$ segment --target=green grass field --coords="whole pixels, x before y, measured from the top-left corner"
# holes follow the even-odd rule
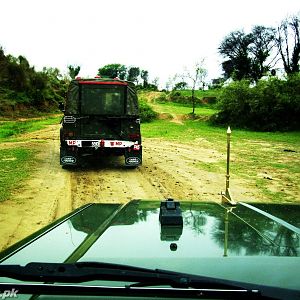
[[[18,137],[18,136],[27,132],[31,132],[45,128],[45,126],[53,124],[58,124],[61,118],[61,117],[57,116],[53,116],[51,117],[46,117],[34,120],[14,121],[0,121],[0,141],[12,141],[12,138]]]
[[[187,104],[164,102],[166,103],[158,103],[154,104],[154,109],[156,109],[160,112],[168,113],[171,114],[186,115],[191,113],[192,109],[191,105]],[[195,109],[195,113],[200,116],[210,116],[217,112],[217,110],[211,106],[201,105],[197,105]]]
[[[195,96],[200,99],[206,97],[218,97],[220,90],[216,89],[212,89],[214,90],[195,90]],[[186,96],[191,96],[192,92],[191,90],[182,90],[184,91],[179,91],[181,95]]]

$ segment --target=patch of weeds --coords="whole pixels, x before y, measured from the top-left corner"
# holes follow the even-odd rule
[[[223,174],[225,175],[226,170],[223,163],[202,162],[197,162],[197,163],[193,165],[200,169],[204,171],[216,173]]]
[[[0,122],[0,140],[5,140],[14,137],[18,136],[25,133],[30,132],[36,131],[44,128],[48,125],[59,124],[61,117],[55,116],[56,117],[51,117],[43,118],[36,120],[30,120],[30,119],[23,121],[10,121]]]
[[[11,189],[17,188],[21,186],[23,180],[29,177],[32,164],[29,162],[33,161],[33,158],[36,152],[35,151],[23,148],[14,148],[12,149],[4,149],[0,150],[0,168],[1,172],[0,183],[0,201],[6,200],[11,194]]]

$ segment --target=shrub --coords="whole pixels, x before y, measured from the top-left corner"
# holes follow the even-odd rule
[[[159,96],[155,98],[155,101],[162,103],[168,102],[166,93],[164,92],[163,92],[159,94]]]
[[[140,100],[139,104],[139,108],[141,120],[141,122],[150,122],[158,117],[158,113],[154,111],[150,105],[144,101],[142,100]]]
[[[273,78],[266,80],[260,80],[256,86],[250,88],[249,82],[244,80],[231,83],[229,86],[223,88],[219,97],[218,106],[221,111],[212,117],[213,123],[231,125],[263,131],[287,130],[300,129],[300,74],[288,77],[285,81],[277,78]]]

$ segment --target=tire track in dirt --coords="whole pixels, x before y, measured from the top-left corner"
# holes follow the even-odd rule
[[[224,167],[226,159],[225,154],[217,152],[211,144],[204,140],[200,140],[191,144],[184,144],[156,139],[148,139],[144,144],[144,151],[145,155],[144,166],[149,164],[149,159],[154,166],[148,172],[144,172],[144,167],[140,168],[146,178],[159,187],[161,186],[166,190],[170,197],[185,200],[210,201],[220,201],[221,197],[220,193],[225,187],[225,173],[221,174],[210,172],[203,170],[196,165],[200,162],[211,163],[224,161]],[[250,201],[257,191],[256,187],[236,178],[232,178],[231,183],[234,188],[234,195],[241,201]]]
[[[112,158],[99,163],[96,167],[70,171],[71,175],[71,189],[73,208],[77,208],[84,204],[92,202],[97,203],[124,203],[134,199],[160,199],[164,196],[142,176],[144,175],[138,169],[130,169],[123,167],[123,159]]]

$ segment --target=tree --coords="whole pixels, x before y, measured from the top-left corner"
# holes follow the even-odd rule
[[[229,59],[222,63],[222,67],[225,74],[225,78],[232,78],[235,80],[240,80],[246,78],[251,78],[251,60],[249,56],[249,45],[251,44],[253,37],[244,33],[243,31],[236,31],[231,33],[227,36],[225,38],[222,42],[219,48],[219,53]]]
[[[225,81],[226,80],[222,77],[218,78],[216,78],[212,79],[211,86],[210,84],[210,89],[217,89],[222,87]]]
[[[69,75],[72,78],[70,79],[75,79],[75,77],[79,74],[81,67],[79,66],[72,65],[68,65]]]
[[[158,90],[159,82],[159,78],[157,77],[155,77],[152,82],[152,85],[157,87]]]
[[[8,65],[9,63],[7,57],[5,56],[3,48],[0,45],[0,85],[2,85],[3,86],[8,84]]]
[[[103,77],[114,78],[119,78],[122,80],[124,80],[126,76],[126,73],[127,69],[125,65],[117,64],[108,64],[98,69],[98,75]]]
[[[141,73],[141,77],[143,81],[143,87],[146,88],[148,84],[148,82],[149,72],[146,70],[142,70]]]
[[[257,82],[261,78],[269,72],[274,66],[276,62],[277,52],[269,61],[268,59],[273,51],[276,45],[275,40],[275,29],[273,28],[261,26],[254,26],[251,33],[251,42],[249,45],[249,51],[252,55],[252,67],[251,76],[253,80]]]
[[[187,82],[183,81],[176,83],[173,89],[174,90],[183,90],[187,88],[188,86]]]
[[[140,74],[140,70],[139,67],[130,67],[128,71],[127,80],[130,81],[138,83],[136,82],[138,82],[138,78]]]
[[[277,29],[276,43],[283,63],[284,69],[287,75],[299,72],[300,48],[300,37],[299,33],[300,25],[300,21],[299,16],[292,16],[292,17],[285,19]]]
[[[195,90],[196,88],[200,83],[203,87],[205,83],[205,79],[207,75],[207,71],[204,67],[204,59],[202,59],[201,62],[198,62],[196,63],[191,71],[186,70],[185,74],[183,74],[183,78],[188,78],[192,83],[192,98],[191,96],[192,104],[192,115],[196,114],[195,113],[195,103],[196,105]]]

